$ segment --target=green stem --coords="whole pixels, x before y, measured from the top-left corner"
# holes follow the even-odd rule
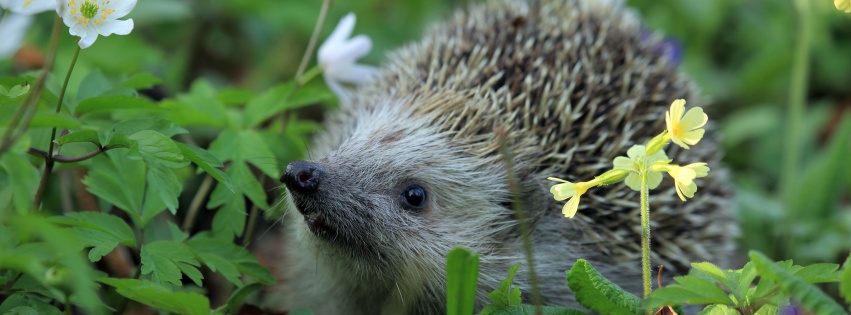
[[[319,36],[321,30],[327,15],[329,9],[331,4],[331,0],[324,0],[312,34],[308,44],[308,46],[303,55],[299,66],[297,70],[295,78],[299,85],[302,81],[302,77],[309,61]]]
[[[787,110],[786,137],[786,143],[781,181],[780,193],[784,196],[786,206],[791,207],[792,197],[795,193],[794,184],[800,157],[802,143],[801,134],[801,127],[805,109],[807,89],[807,82],[809,71],[811,23],[810,0],[793,0],[799,19],[797,42],[793,59],[789,95],[789,102]],[[796,222],[797,210],[789,208],[787,222]],[[791,252],[795,252],[793,236],[787,239],[788,243],[785,247]]]
[[[61,32],[63,23],[61,17],[57,15],[54,20],[54,26],[51,34],[50,45],[45,65],[34,87],[27,96],[13,116],[8,127],[4,132],[0,141],[0,154],[9,149],[14,143],[26,130],[36,110],[37,105],[48,74],[52,69],[59,41],[59,35]]]
[[[54,142],[56,138],[57,128],[53,127],[51,134],[51,138],[49,143],[49,147],[44,170],[33,203],[33,209],[38,210],[40,207],[44,191],[47,185],[48,180],[54,164],[53,155],[55,147]],[[60,112],[69,81],[81,49],[78,45],[73,56],[59,95],[55,111],[56,113]]]
[[[212,176],[207,175],[202,182],[198,190],[192,200],[189,209],[185,218],[182,225],[182,230],[187,233],[191,233],[191,231],[194,225],[195,219],[197,216],[198,212],[202,206],[208,193],[211,189],[214,182],[214,180]]]
[[[318,66],[314,66],[314,67],[310,69],[298,80],[297,85],[301,86],[312,80],[314,78],[319,74],[322,73],[322,69]]]
[[[642,264],[643,276],[644,298],[647,298],[650,294],[652,289],[651,284],[650,255],[650,239],[649,216],[649,206],[648,202],[649,196],[649,191],[647,183],[647,172],[646,157],[644,164],[643,162],[640,172],[641,188],[640,186],[641,200],[641,210],[640,214],[642,233],[641,245],[642,249]]]
[[[523,201],[521,197],[520,184],[518,179],[514,171],[512,154],[507,142],[507,134],[505,130],[499,129],[496,132],[502,156],[504,160],[507,176],[507,181],[512,197],[512,204],[518,224],[526,258],[528,264],[529,280],[531,285],[532,301],[536,315],[543,315],[543,300],[538,283],[538,279],[535,268],[533,249],[531,238],[531,230],[528,224],[523,206]]]

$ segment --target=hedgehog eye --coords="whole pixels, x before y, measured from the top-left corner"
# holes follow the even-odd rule
[[[410,210],[416,210],[420,209],[425,205],[426,201],[426,193],[425,189],[417,185],[413,185],[405,189],[401,195],[401,199],[403,207]]]

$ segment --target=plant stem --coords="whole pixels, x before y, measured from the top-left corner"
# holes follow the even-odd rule
[[[331,4],[331,0],[324,0],[320,12],[319,16],[316,23],[307,48],[304,53],[295,77],[297,84],[301,84],[301,78],[305,71],[319,36],[321,30],[327,15],[329,9]]]
[[[33,209],[39,210],[43,195],[45,189],[51,172],[54,165],[53,155],[55,147],[54,143],[56,136],[57,128],[53,127],[51,134],[51,138],[49,144],[48,154],[46,158],[44,170],[33,203]],[[60,113],[67,86],[69,81],[81,49],[78,45],[73,56],[63,84],[58,99],[55,111],[56,113]]]
[[[797,175],[801,150],[801,127],[804,114],[807,90],[807,82],[809,71],[811,23],[810,0],[793,0],[799,19],[797,37],[797,42],[793,59],[789,92],[789,101],[787,110],[786,141],[780,192],[788,209],[788,215],[787,223],[796,222],[798,212],[792,208],[791,199],[795,195],[794,182]],[[794,235],[788,234],[786,247],[790,252],[795,252]]]
[[[527,260],[529,276],[529,281],[531,285],[532,300],[535,310],[535,314],[539,315],[543,314],[543,302],[538,284],[538,278],[534,266],[534,257],[531,239],[531,233],[522,204],[520,186],[513,167],[513,158],[509,147],[507,143],[507,132],[503,129],[498,129],[496,132],[502,156],[504,160],[506,170],[508,186],[512,196],[512,203],[517,221]]]
[[[54,26],[51,35],[49,52],[46,61],[45,66],[40,74],[34,87],[13,116],[8,127],[4,132],[0,141],[0,155],[11,147],[14,143],[26,130],[36,109],[43,88],[48,74],[52,69],[58,45],[62,22],[61,18],[58,14],[54,20]]]
[[[642,264],[643,276],[644,298],[648,297],[652,290],[651,285],[650,248],[649,208],[648,200],[649,196],[649,191],[647,183],[647,173],[646,156],[644,162],[641,166],[640,173],[641,186],[640,188],[641,210],[640,214],[642,233],[641,245],[642,249]],[[649,315],[650,310],[648,310]]]
[[[212,186],[214,180],[211,175],[207,175],[204,180],[201,184],[192,201],[191,202],[189,209],[185,218],[182,225],[182,230],[187,233],[190,233],[199,210]]]

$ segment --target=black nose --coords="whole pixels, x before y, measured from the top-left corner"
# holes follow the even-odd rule
[[[302,161],[298,160],[292,162],[287,165],[286,170],[282,175],[280,179],[287,187],[292,192],[303,194],[310,194],[317,191],[324,171],[319,165],[308,161]]]

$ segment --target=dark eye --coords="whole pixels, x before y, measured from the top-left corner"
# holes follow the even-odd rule
[[[426,193],[425,189],[416,185],[414,185],[407,188],[403,192],[401,196],[403,207],[413,210],[420,209],[425,205],[426,201]]]

